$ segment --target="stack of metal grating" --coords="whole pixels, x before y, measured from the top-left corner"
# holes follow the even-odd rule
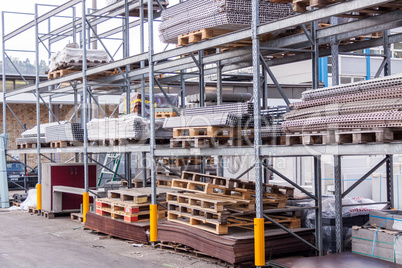
[[[294,110],[284,116],[286,120],[282,125],[284,131],[288,133],[346,129],[365,129],[395,127],[402,127],[402,75],[388,76],[380,79],[376,79],[338,86],[315,90],[310,90],[303,93],[302,102],[292,104]]]
[[[237,103],[204,107],[200,107],[187,109],[183,109],[181,117],[174,117],[166,118],[163,128],[168,129],[186,127],[201,127],[210,126],[229,127],[254,128],[253,102],[246,102],[244,103]],[[276,127],[271,128],[275,124],[280,127],[281,120],[278,120],[280,114],[278,109],[272,109],[270,110],[262,111],[261,116],[261,124],[267,133],[272,133],[272,130],[275,128],[274,132],[278,134],[278,128]],[[285,109],[282,114],[287,111]]]
[[[149,126],[149,120],[135,115],[134,114],[130,114],[116,118],[110,118],[94,119],[90,121],[87,125],[88,129],[88,139],[92,141],[105,140],[116,140],[120,139],[137,140],[141,140],[148,139],[150,135]]]
[[[188,1],[178,4],[164,10],[161,15],[162,22],[159,27],[160,37],[161,41],[165,43],[177,43],[177,38],[180,35],[207,28],[232,31],[242,29],[250,26],[252,19],[252,5],[250,0],[223,0],[219,1],[211,0],[188,0]],[[260,23],[266,23],[280,19],[288,16],[292,14],[291,6],[287,4],[282,4],[272,3],[268,1],[260,2]]]
[[[84,132],[81,123],[66,123],[62,124],[58,124],[46,127],[45,129],[45,133],[46,143],[52,142],[55,141],[83,141],[83,136]]]

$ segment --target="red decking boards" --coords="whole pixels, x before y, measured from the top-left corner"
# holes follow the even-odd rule
[[[158,226],[158,240],[166,242],[173,242],[185,245],[212,256],[233,264],[253,260],[254,258],[254,234],[252,230],[246,230],[238,228],[229,229],[229,235],[218,235],[191,227],[175,223],[165,222]],[[310,252],[311,248],[299,240],[284,231],[280,229],[272,229],[270,228],[265,231],[266,237],[266,259],[286,254]],[[308,241],[314,243],[313,229],[297,228],[291,230]]]
[[[86,216],[85,228],[86,228],[103,233],[108,234],[112,236],[133,241],[140,243],[148,243],[149,241],[146,231],[149,230],[149,222],[130,223],[101,216],[94,213],[89,212]]]

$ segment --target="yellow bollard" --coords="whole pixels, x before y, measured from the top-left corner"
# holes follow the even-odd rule
[[[42,187],[41,187],[42,185],[40,184],[35,185],[37,186],[37,210],[41,210],[42,208],[42,189],[41,191]]]
[[[150,242],[157,242],[157,238],[158,236],[157,232],[158,216],[157,211],[158,213],[158,205],[156,204],[151,204],[150,207]]]
[[[85,224],[86,220],[86,215],[88,211],[89,213],[89,194],[90,193],[87,192],[83,193],[83,221]]]
[[[265,266],[265,240],[264,223],[264,219],[262,218],[256,218],[255,217],[254,222],[255,252],[255,266]]]

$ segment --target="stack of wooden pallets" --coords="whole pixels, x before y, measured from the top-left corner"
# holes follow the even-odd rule
[[[149,207],[151,203],[151,193],[150,188],[138,188],[140,189],[117,190],[112,190],[108,192],[108,198],[96,199],[96,214],[114,219],[132,223],[133,222],[149,221],[150,217],[150,212]],[[161,190],[157,190],[159,204],[158,209],[158,219],[162,219],[166,217],[166,209],[162,206],[166,206],[166,192],[177,192],[169,189],[165,189]]]
[[[183,172],[181,179],[173,179],[170,187],[184,191],[183,193],[167,193],[168,213],[168,220],[191,226],[217,234],[228,234],[228,228],[233,227],[252,228],[255,215],[255,183],[211,175],[189,172]],[[264,194],[263,205],[264,210],[273,209],[282,209],[286,207],[287,198],[293,196],[293,188],[271,185],[264,185],[264,187],[270,190]],[[295,228],[300,227],[301,223],[300,218],[283,214],[271,216],[278,222],[287,225],[291,228]]]

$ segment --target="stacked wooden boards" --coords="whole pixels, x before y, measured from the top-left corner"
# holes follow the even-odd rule
[[[196,250],[227,262],[233,264],[249,261],[254,259],[254,235],[253,231],[247,231],[243,229],[229,229],[229,234],[225,235],[219,235],[177,223],[168,222],[164,222],[158,226],[158,238],[160,241],[177,243],[191,247]],[[268,228],[265,232],[266,237],[265,241],[266,245],[266,256],[271,257],[280,256],[286,254],[301,254],[310,252],[311,248],[302,242],[286,232],[280,229],[274,229]],[[314,230],[303,228],[297,228],[292,231],[313,244],[314,239],[313,234]]]

